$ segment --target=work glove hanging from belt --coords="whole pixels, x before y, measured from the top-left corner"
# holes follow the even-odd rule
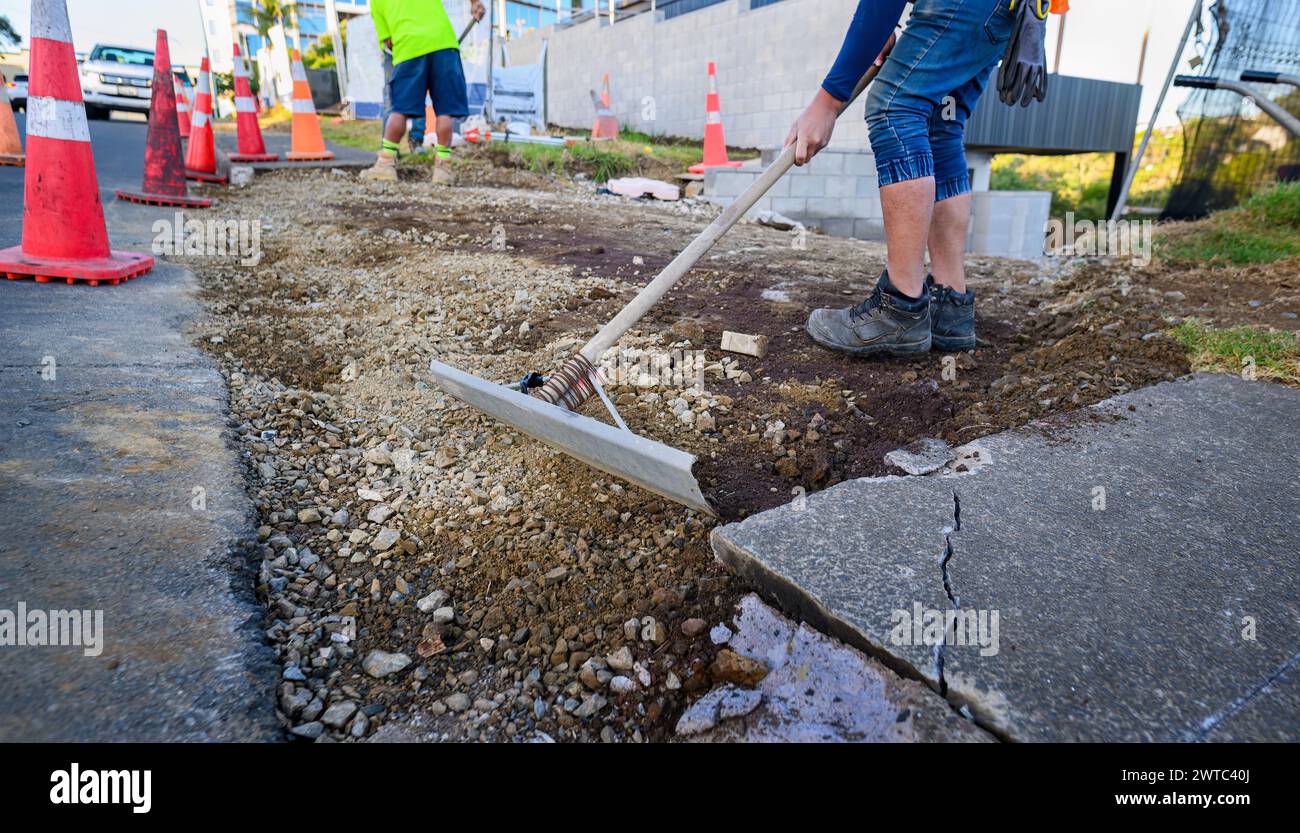
[[[1016,27],[1001,66],[998,77],[999,96],[1004,103],[1013,106],[1018,103],[1023,107],[1028,107],[1032,100],[1044,101],[1047,91],[1046,21],[1050,10],[1050,0],[1010,0],[1012,10],[1019,6]]]

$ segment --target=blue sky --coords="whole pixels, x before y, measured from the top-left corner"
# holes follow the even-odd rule
[[[98,42],[153,48],[156,28],[167,29],[174,63],[197,64],[204,51],[202,25],[196,0],[67,0],[75,47],[80,51],[87,51]],[[30,0],[0,0],[0,14],[8,17],[25,40],[29,29]]]
[[[1194,0],[1073,0],[1068,22],[1062,65],[1063,73],[1124,82],[1135,82],[1142,34],[1150,25],[1152,37],[1147,64],[1143,118],[1148,117]],[[204,48],[198,0],[67,0],[77,50],[87,50],[99,41],[153,47],[155,27],[167,28],[175,62],[196,65]],[[25,37],[28,30],[29,0],[0,0],[0,14],[7,15]],[[1055,52],[1055,24],[1049,40],[1049,57]],[[1172,122],[1172,107],[1167,106],[1161,122]],[[1171,106],[1183,97],[1181,91],[1173,90],[1170,99]],[[826,61],[828,67],[834,56],[828,55]]]

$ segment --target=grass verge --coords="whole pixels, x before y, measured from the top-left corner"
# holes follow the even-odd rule
[[[617,141],[578,144],[573,147],[490,143],[483,150],[494,164],[525,170],[541,175],[584,175],[599,183],[623,176],[637,175],[669,180],[702,159],[702,142],[624,131]],[[370,151],[377,150],[380,139],[378,122],[355,120],[335,122],[327,117],[321,117],[322,136],[329,142]],[[731,158],[741,160],[758,157],[758,150],[730,149]],[[405,162],[429,163],[431,158],[404,155]],[[583,131],[561,131],[564,135],[587,137]]]
[[[1211,328],[1195,318],[1186,320],[1170,331],[1170,335],[1187,351],[1193,370],[1225,373],[1240,375],[1252,367],[1256,379],[1283,383],[1292,386],[1300,386],[1300,334],[1244,326],[1222,329]]]
[[[1183,225],[1166,233],[1158,252],[1167,259],[1177,263],[1200,264],[1221,267],[1269,263],[1300,255],[1300,182],[1276,185],[1260,192],[1237,207],[1217,213],[1203,220]]]

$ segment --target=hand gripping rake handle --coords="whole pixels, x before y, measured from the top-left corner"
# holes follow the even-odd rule
[[[591,366],[596,366],[605,351],[611,347],[675,286],[696,264],[781,178],[793,165],[797,146],[791,143],[754,183],[729,206],[613,319],[607,324],[581,349],[580,354]],[[840,110],[840,114],[847,110],[876,77],[880,67],[874,65],[859,82],[850,98]]]

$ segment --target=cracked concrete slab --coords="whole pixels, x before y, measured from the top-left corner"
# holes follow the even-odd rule
[[[803,512],[785,506],[714,531],[715,553],[790,612],[940,691],[1001,737],[1017,740],[1145,741],[1300,739],[1300,560],[1295,557],[1296,520],[1300,517],[1300,391],[1225,376],[1196,375],[1097,405],[1095,420],[1042,424],[980,440],[981,464],[972,472],[869,479],[849,482],[809,497]],[[954,549],[946,569],[968,644],[955,644],[941,565],[949,535]],[[954,495],[960,496],[960,531],[956,520]]]

